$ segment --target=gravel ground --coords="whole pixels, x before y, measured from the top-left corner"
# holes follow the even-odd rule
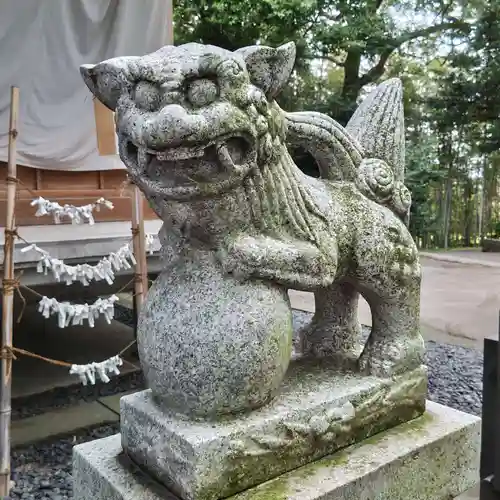
[[[26,447],[16,449],[12,451],[13,480],[16,484],[11,491],[10,499],[45,499],[60,500],[72,498],[71,457],[72,449],[74,445],[108,436],[119,432],[119,423],[112,424],[79,432],[77,436],[72,436],[62,439],[42,442]]]
[[[74,445],[114,434],[120,431],[117,424],[86,430],[67,438],[43,442],[23,448],[13,450],[12,456],[15,486],[11,493],[10,499],[44,499],[63,500],[72,498],[71,469],[71,452]],[[483,354],[478,350],[428,341],[427,346],[427,364],[429,368],[429,399],[469,413],[480,415],[481,409],[482,374]],[[50,408],[66,406],[82,399],[93,400],[101,396],[143,387],[143,380],[140,374],[131,374],[114,380],[112,384],[102,385],[93,389],[79,386],[59,390],[13,402],[15,418],[21,418],[46,411]],[[308,313],[294,311],[294,317],[296,328],[307,322],[310,317]],[[369,332],[366,328],[365,335]]]

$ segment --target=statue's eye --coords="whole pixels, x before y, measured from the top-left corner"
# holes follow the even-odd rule
[[[136,84],[133,95],[133,98],[137,106],[145,110],[150,111],[154,111],[160,108],[161,105],[162,95],[160,88],[156,85],[150,82],[145,81],[141,81]]]
[[[217,99],[219,92],[218,86],[213,80],[202,78],[189,82],[187,89],[187,98],[192,105],[198,107],[203,107],[213,102]]]

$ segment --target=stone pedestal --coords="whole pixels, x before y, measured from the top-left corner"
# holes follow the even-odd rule
[[[123,448],[134,462],[184,500],[218,500],[247,489],[369,437],[376,433],[417,417],[424,412],[427,389],[427,378],[424,366],[394,378],[379,378],[359,374],[339,372],[328,359],[300,359],[293,361],[278,395],[272,402],[258,410],[240,416],[228,417],[215,421],[195,421],[170,413],[155,403],[150,390],[121,398],[121,431]]]
[[[415,500],[446,500],[454,498],[472,486],[479,477],[480,419],[428,401],[425,414],[416,419],[375,435],[361,443],[343,449],[334,454],[287,473],[259,486],[233,496],[233,500]],[[74,451],[74,500],[177,500],[176,496],[125,465],[122,459],[121,435],[114,436],[77,446]]]

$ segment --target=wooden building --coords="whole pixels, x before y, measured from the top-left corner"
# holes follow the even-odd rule
[[[35,195],[60,203],[61,205],[68,204],[79,206],[91,203],[102,197],[112,202],[115,208],[111,210],[101,210],[94,213],[96,222],[102,222],[131,221],[131,206],[130,191],[125,186],[127,177],[124,169],[92,171],[72,171],[44,169],[19,165],[17,169],[20,182],[18,186],[18,198],[16,206],[16,221],[18,226],[43,225],[54,223],[51,217],[36,217],[34,208],[30,204]],[[98,101],[94,100],[94,105],[96,125],[95,132],[97,146],[100,156],[117,155],[113,118],[113,114]],[[0,162],[0,214],[5,213],[6,193],[6,162]],[[148,220],[157,218],[154,213],[146,202],[144,202],[144,218]]]
[[[97,135],[93,129],[92,97],[79,74],[79,65],[87,63],[96,63],[112,57],[142,55],[173,42],[172,2],[163,0],[143,0],[139,2],[114,2],[107,0],[91,3],[77,1],[74,9],[67,9],[67,0],[54,0],[41,7],[39,0],[10,1],[2,10],[2,47],[0,51],[2,70],[0,77],[0,221],[5,212],[8,115],[10,86],[20,88],[20,104],[17,149],[18,176],[20,180],[16,218],[18,227],[54,223],[49,217],[36,218],[30,204],[34,194],[63,204],[84,205],[103,197],[115,203],[115,210],[102,210],[96,214],[96,221],[130,221],[131,215],[130,194],[122,189],[126,176],[117,157],[112,113],[94,100],[94,111]],[[145,203],[145,219],[156,217]],[[19,57],[11,52],[15,46]],[[114,155],[114,159],[105,158]]]
[[[18,189],[18,200],[16,206],[16,221],[18,226],[24,226],[54,224],[52,217],[35,217],[35,210],[30,204],[35,195],[63,204],[83,205],[94,202],[101,197],[111,201],[116,207],[112,210],[102,210],[94,213],[97,222],[131,221],[131,204],[130,193],[122,188],[126,177],[126,172],[122,170],[71,172],[71,171],[49,170],[18,166],[18,176],[21,182]],[[6,192],[6,163],[0,163],[0,214],[5,214]],[[144,216],[145,220],[157,218],[148,204],[144,201]]]

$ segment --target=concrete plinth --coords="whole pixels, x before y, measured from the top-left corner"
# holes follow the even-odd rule
[[[479,475],[480,419],[428,401],[426,413],[419,418],[373,436],[356,445],[345,448],[332,455],[287,473],[268,482],[233,496],[233,500],[427,500],[447,500],[459,495],[477,482]],[[178,498],[124,465],[121,458],[121,435],[117,435],[74,447],[74,500],[172,500]]]

